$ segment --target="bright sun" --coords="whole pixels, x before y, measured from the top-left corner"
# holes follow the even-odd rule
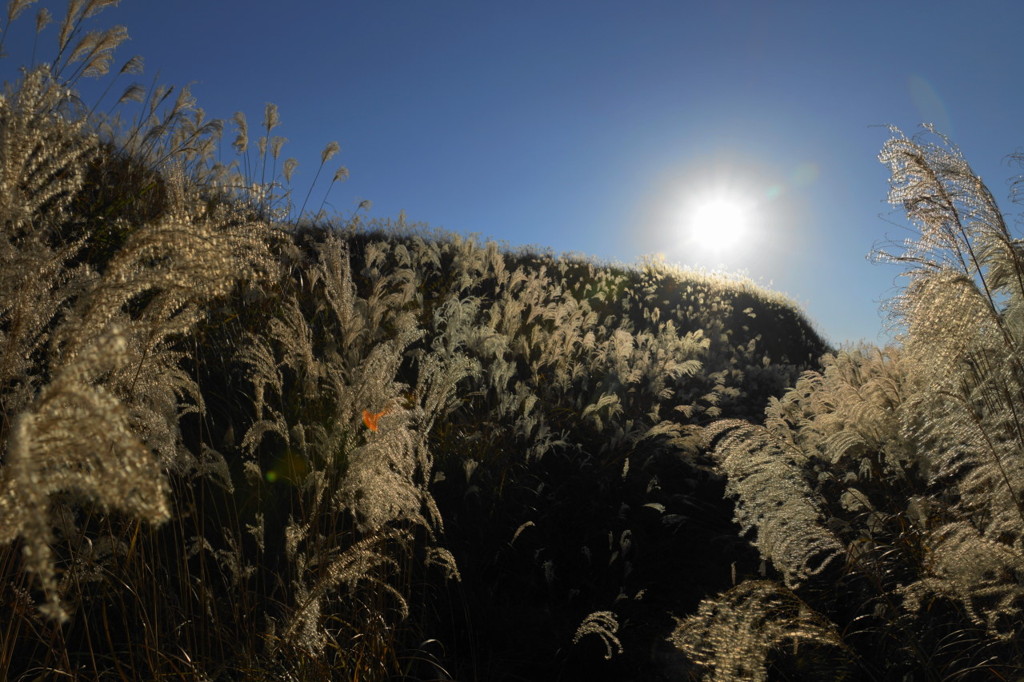
[[[752,211],[742,199],[723,195],[699,199],[692,204],[688,212],[687,221],[687,229],[692,243],[705,252],[724,253],[738,246],[747,235],[751,227]]]

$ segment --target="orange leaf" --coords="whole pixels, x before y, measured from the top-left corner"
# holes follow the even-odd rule
[[[388,413],[387,409],[377,413],[372,413],[367,410],[363,410],[362,415],[363,421],[367,428],[373,431],[378,431],[378,422],[381,417]]]

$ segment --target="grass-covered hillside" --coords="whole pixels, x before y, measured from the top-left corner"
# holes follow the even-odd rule
[[[234,165],[213,163],[225,126],[205,120],[186,91],[127,89],[113,114],[100,116],[74,95],[79,77],[107,74],[122,30],[86,34],[81,23],[110,2],[71,0],[54,61],[25,68],[0,104],[0,680],[1007,680],[1024,676],[1021,617],[1024,568],[1024,371],[1021,361],[1024,254],[982,183],[944,139],[893,137],[881,156],[893,172],[893,201],[905,207],[921,236],[890,255],[908,264],[909,284],[896,309],[908,332],[895,347],[830,350],[791,301],[748,282],[687,272],[655,260],[625,267],[507,247],[414,226],[327,215],[294,200],[271,105],[251,145],[244,115],[234,117]],[[11,1],[5,29],[29,3]]]

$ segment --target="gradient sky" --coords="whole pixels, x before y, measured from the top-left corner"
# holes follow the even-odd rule
[[[300,200],[314,177],[323,145],[336,139],[343,149],[328,166],[347,165],[352,178],[332,191],[330,206],[347,215],[365,198],[373,202],[372,216],[399,216],[450,230],[630,264],[657,252],[679,265],[736,271],[793,297],[832,343],[887,340],[878,303],[896,293],[898,268],[868,262],[873,245],[905,235],[903,217],[886,203],[887,171],[876,160],[891,123],[913,133],[921,121],[933,122],[956,142],[1011,215],[1006,181],[1021,171],[1005,162],[1024,142],[1018,63],[1024,4],[1018,1],[736,2],[657,0],[126,0],[92,20],[97,28],[124,23],[133,39],[118,50],[115,68],[136,53],[146,58],[142,83],[192,84],[193,93],[209,117],[228,119],[238,109],[247,113],[253,139],[267,101],[278,104],[283,125],[274,132],[290,139],[282,153],[301,162],[292,181]],[[702,254],[686,244],[686,202],[725,187],[756,206],[757,225],[742,247],[725,254]],[[32,16],[15,23],[0,76],[8,80],[31,53]],[[44,32],[37,54],[52,59],[56,22]],[[64,2],[41,2],[57,16]]]

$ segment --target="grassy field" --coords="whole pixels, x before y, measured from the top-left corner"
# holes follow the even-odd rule
[[[0,676],[12,680],[1004,680],[1024,677],[1021,607],[1024,602],[1024,352],[1024,253],[988,191],[949,141],[930,131],[912,139],[895,130],[881,157],[892,173],[892,203],[904,207],[919,236],[883,255],[905,264],[908,284],[893,310],[907,331],[893,347],[829,348],[792,301],[747,281],[687,271],[653,260],[627,266],[510,247],[405,223],[326,214],[305,200],[297,208],[270,105],[251,149],[245,116],[233,118],[235,164],[214,163],[225,125],[203,119],[186,90],[126,88],[114,115],[96,115],[73,94],[80,77],[107,77],[123,28],[83,34],[80,23],[109,2],[71,2],[54,62],[25,69],[0,100]],[[28,6],[11,1],[5,27]],[[333,142],[324,148],[321,170],[337,152]]]

